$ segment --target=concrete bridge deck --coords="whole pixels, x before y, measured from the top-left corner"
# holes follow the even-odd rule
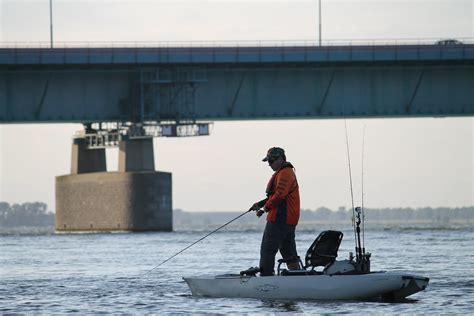
[[[372,45],[350,46],[292,46],[264,47],[160,47],[156,48],[136,47],[112,48],[90,47],[76,48],[72,47],[56,48],[0,48],[0,69],[10,66],[21,67],[63,65],[141,65],[139,66],[162,64],[221,64],[248,63],[252,64],[273,63],[361,63],[398,63],[414,62],[419,63],[474,61],[474,44],[447,45],[425,44],[423,45]]]

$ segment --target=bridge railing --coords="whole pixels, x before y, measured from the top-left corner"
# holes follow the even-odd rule
[[[230,40],[208,41],[113,41],[109,42],[103,41],[58,41],[53,43],[53,48],[148,48],[159,48],[202,47],[302,47],[333,46],[381,46],[426,45],[434,45],[442,43],[442,41],[452,41],[447,43],[448,45],[465,44],[474,44],[474,38],[423,38],[421,39],[338,39],[322,40],[321,43],[317,40]],[[0,43],[0,48],[51,48],[51,42],[37,41],[5,41]]]

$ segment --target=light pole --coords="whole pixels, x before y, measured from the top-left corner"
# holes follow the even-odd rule
[[[321,0],[319,0],[319,46],[321,46],[322,38],[322,30],[321,13]]]
[[[50,48],[53,48],[53,24],[52,7],[52,0],[49,0],[50,8]]]

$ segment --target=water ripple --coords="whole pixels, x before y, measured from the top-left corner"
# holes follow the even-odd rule
[[[474,303],[474,270],[465,268],[471,266],[474,249],[474,230],[430,229],[422,230],[393,228],[368,231],[365,236],[366,246],[373,255],[373,270],[386,270],[409,271],[430,277],[431,281],[427,290],[416,294],[403,302],[391,304],[376,302],[336,302],[209,298],[192,297],[182,275],[234,273],[257,264],[261,235],[259,230],[242,232],[230,231],[220,232],[193,247],[159,268],[147,273],[153,267],[204,235],[205,231],[190,231],[169,233],[125,234],[92,234],[88,235],[66,234],[46,234],[2,235],[0,246],[0,314],[63,314],[67,313],[84,314],[213,314],[217,315],[238,314],[276,314],[280,313],[321,314],[372,313],[391,314],[454,313],[458,314],[469,313]],[[302,230],[297,233],[298,251],[302,256],[317,234],[314,230]],[[347,230],[338,256],[343,260],[354,247],[351,230]]]

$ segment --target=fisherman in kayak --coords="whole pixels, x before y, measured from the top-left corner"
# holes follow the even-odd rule
[[[259,218],[264,212],[267,213],[267,222],[262,240],[260,252],[260,276],[270,276],[274,274],[275,257],[278,250],[286,262],[289,269],[300,269],[299,259],[296,248],[295,239],[295,229],[299,219],[300,213],[300,203],[299,188],[293,165],[286,161],[285,151],[281,148],[277,147],[273,147],[268,150],[266,157],[261,161],[267,162],[274,172],[268,183],[266,191],[267,198],[253,204],[252,209],[256,211]]]

